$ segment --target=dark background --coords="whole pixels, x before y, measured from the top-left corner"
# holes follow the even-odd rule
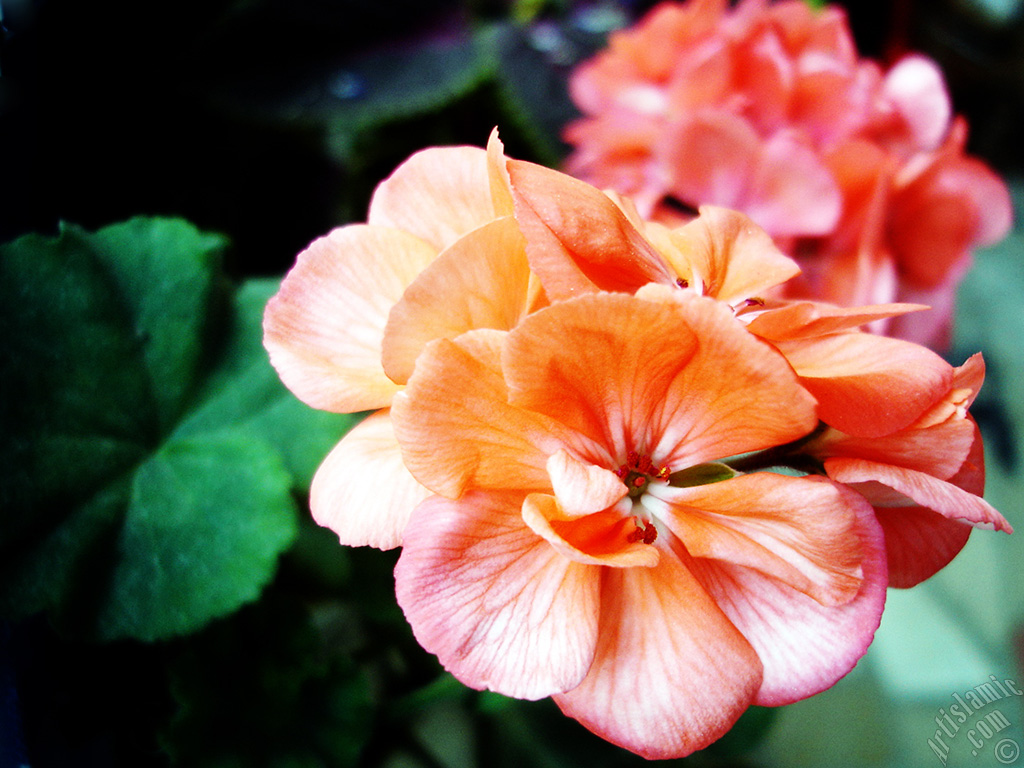
[[[362,218],[371,188],[410,152],[433,143],[483,144],[492,125],[499,122],[510,155],[551,162],[559,150],[554,119],[547,128],[547,152],[518,127],[487,82],[438,108],[384,121],[360,132],[356,159],[329,152],[325,136],[339,118],[322,99],[345,68],[362,58],[435,39],[459,39],[484,23],[506,23],[516,9],[498,0],[185,0],[173,4],[94,0],[8,0],[4,3],[0,62],[0,242],[30,231],[52,232],[61,218],[92,229],[139,214],[182,215],[204,229],[226,233],[235,245],[231,269],[238,275],[283,273],[308,241],[343,222]],[[1004,172],[1020,170],[1024,157],[1013,131],[1023,109],[1024,21],[1018,18],[996,25],[969,3],[944,0],[886,2],[863,0],[846,5],[862,53],[886,61],[911,48],[933,55],[945,70],[957,111],[969,116],[972,149]],[[554,63],[544,108],[551,116],[572,115],[572,107],[558,85],[572,61]],[[584,3],[530,3],[541,11],[533,17],[564,24]],[[636,1],[617,4],[630,19],[654,3]],[[600,42],[594,34],[572,52],[577,59]]]

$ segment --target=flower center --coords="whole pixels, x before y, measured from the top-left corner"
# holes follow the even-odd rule
[[[627,455],[627,460],[614,472],[628,488],[628,495],[632,498],[637,498],[645,492],[652,479],[667,481],[671,472],[667,466],[657,467],[648,454],[641,454],[636,451],[630,451]]]

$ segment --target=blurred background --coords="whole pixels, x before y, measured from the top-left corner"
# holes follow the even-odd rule
[[[372,188],[413,151],[437,144],[483,144],[496,124],[510,156],[557,166],[567,152],[559,131],[577,114],[565,90],[571,66],[601,48],[609,32],[633,21],[654,3],[539,0],[186,0],[173,4],[69,0],[0,0],[0,243],[34,233],[52,238],[63,220],[90,232],[140,216],[183,218],[196,228],[182,235],[217,263],[205,279],[224,306],[209,316],[235,318],[222,344],[234,357],[209,364],[213,383],[225,381],[235,360],[259,359],[258,310],[301,249],[337,225],[363,219]],[[75,580],[90,571],[79,555],[59,587],[24,598],[57,560],[31,560],[51,540],[81,537],[66,509],[87,504],[66,488],[41,500],[48,523],[0,526],[0,756],[0,766],[387,766],[391,768],[471,768],[475,766],[631,766],[644,761],[590,735],[549,702],[519,702],[464,689],[416,645],[393,598],[391,571],[397,554],[342,547],[308,520],[304,507],[309,473],[350,422],[330,419],[295,432],[301,416],[264,419],[265,438],[313,440],[284,462],[293,476],[281,534],[256,581],[192,619],[134,623],[91,615],[108,587]],[[911,592],[893,591],[875,644],[854,672],[825,694],[780,710],[753,709],[720,744],[678,763],[697,766],[845,766],[1024,765],[1012,744],[1024,748],[1024,696],[993,703],[1011,725],[968,741],[966,724],[941,756],[930,744],[955,698],[994,677],[1024,685],[1024,276],[1024,236],[1019,224],[1005,242],[982,253],[960,291],[952,363],[983,350],[989,368],[985,389],[974,408],[988,447],[988,498],[1021,531],[1012,537],[977,532],[953,565]],[[886,62],[911,49],[933,56],[945,72],[955,110],[970,122],[969,149],[1009,179],[1020,219],[1024,165],[1024,4],[1015,0],[860,0],[844,4],[861,53]],[[30,506],[23,485],[40,482],[20,461],[29,449],[16,444],[7,455],[3,514]],[[0,371],[4,417],[28,434],[10,378],[19,358]],[[6,345],[33,326],[10,312],[0,329]],[[9,310],[28,292],[7,286],[0,295]],[[34,270],[23,246],[18,269]]]

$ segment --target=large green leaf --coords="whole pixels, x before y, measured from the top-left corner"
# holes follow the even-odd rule
[[[189,632],[255,598],[274,573],[278,557],[296,537],[295,491],[306,488],[316,463],[351,423],[351,417],[319,414],[298,403],[279,382],[260,343],[262,307],[275,285],[267,280],[247,285],[233,295],[219,268],[224,241],[179,220],[139,218],[92,233],[66,225],[55,239],[30,235],[0,248],[0,330],[6,342],[0,357],[5,437],[0,458],[9,475],[0,487],[0,611],[15,618],[46,609],[67,629],[103,639],[130,637],[150,640]]]

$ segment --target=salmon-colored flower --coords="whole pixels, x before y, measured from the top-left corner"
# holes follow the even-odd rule
[[[875,503],[879,518],[886,522],[888,558],[894,566],[893,586],[911,586],[946,565],[965,543],[970,525],[1010,528],[982,498],[984,471],[980,438],[971,449],[972,424],[966,412],[984,377],[980,356],[956,370],[935,353],[913,342],[863,332],[862,326],[925,309],[918,305],[893,304],[843,308],[822,302],[758,298],[799,273],[794,262],[781,254],[766,233],[740,212],[704,207],[699,217],[674,230],[641,219],[629,204],[555,171],[512,160],[508,164],[516,211],[531,264],[551,297],[562,298],[600,290],[634,293],[649,300],[674,303],[698,293],[727,304],[748,332],[771,344],[790,363],[803,388],[815,397],[824,432],[813,443],[789,446],[769,457],[754,457],[749,465],[764,467],[776,462],[850,483]],[[914,481],[934,487],[929,496],[916,491],[917,506],[906,497],[881,499],[863,475],[872,468],[840,460],[867,456],[888,467],[893,464],[919,470]],[[945,426],[935,426],[938,412],[945,414]],[[902,459],[887,458],[895,446]]]
[[[748,706],[794,702],[834,684],[864,653],[877,627],[892,567],[894,584],[907,587],[940,569],[965,544],[968,525],[1010,530],[1005,520],[981,499],[984,476],[981,441],[967,410],[984,377],[980,356],[955,369],[919,344],[865,333],[861,326],[911,314],[922,306],[886,303],[852,307],[784,297],[781,287],[800,276],[800,268],[746,214],[709,205],[681,227],[645,221],[632,201],[555,171],[505,158],[495,135],[485,151],[466,147],[426,150],[403,164],[374,194],[368,224],[343,227],[308,247],[265,310],[265,343],[282,380],[307,404],[333,411],[375,411],[339,443],[318,470],[310,493],[313,515],[349,545],[404,546],[396,571],[396,594],[420,642],[465,684],[523,698],[553,696],[563,710],[603,737],[650,758],[684,756],[721,736]],[[894,117],[872,128],[902,137]],[[924,122],[903,133],[928,133]]]
[[[790,703],[830,686],[853,666],[869,644],[882,610],[886,580],[884,549],[873,511],[859,495],[825,479],[767,473],[739,474],[718,460],[799,440],[818,424],[815,405],[781,354],[746,331],[725,304],[698,295],[679,302],[651,301],[623,294],[598,293],[556,303],[529,316],[509,332],[479,331],[427,345],[405,390],[394,398],[393,415],[406,464],[420,482],[438,494],[417,507],[406,530],[396,574],[397,595],[420,643],[466,684],[524,698],[552,696],[562,709],[601,736],[652,759],[686,755],[721,736],[748,705]]]
[[[543,298],[531,278],[522,239],[515,222],[502,149],[495,132],[486,151],[475,147],[430,148],[412,156],[375,190],[366,223],[337,228],[304,250],[265,310],[264,343],[283,382],[302,400],[313,407],[336,412],[377,411],[347,434],[315,474],[311,490],[311,509],[317,521],[337,531],[344,544],[398,547],[410,510],[429,493],[405,471],[392,429],[389,405],[406,381],[424,344],[433,338],[454,337],[471,328],[510,328]],[[369,504],[375,513],[363,513]]]
[[[965,154],[966,124],[953,116],[941,72],[931,60],[919,55],[907,55],[886,71],[875,62],[859,58],[843,11],[834,5],[815,10],[801,0],[742,0],[732,9],[725,0],[694,0],[658,5],[633,28],[612,34],[607,49],[576,69],[570,81],[571,94],[585,116],[566,127],[565,139],[576,147],[566,166],[575,176],[633,197],[642,215],[676,223],[702,204],[742,210],[764,228],[803,267],[802,277],[786,285],[786,295],[800,295],[849,306],[897,301],[933,304],[937,311],[880,322],[892,334],[942,348],[946,342],[954,288],[968,266],[972,250],[1001,239],[1011,225],[1011,206],[1007,187],[984,163]]]

